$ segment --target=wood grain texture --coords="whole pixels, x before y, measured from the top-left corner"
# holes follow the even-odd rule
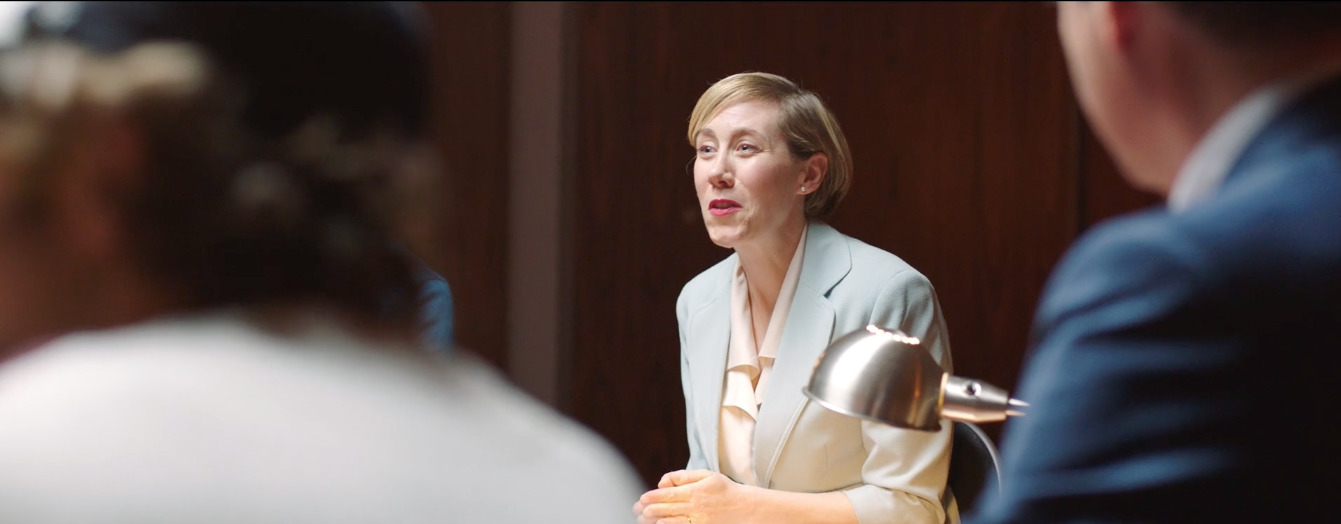
[[[948,322],[957,372],[1012,389],[1022,359],[1033,309],[1049,270],[1078,230],[1078,118],[1067,84],[1051,10],[1034,4],[759,4],[584,3],[571,6],[570,116],[573,133],[567,148],[565,231],[568,317],[563,407],[624,450],[649,483],[687,460],[674,303],[683,283],[729,253],[707,240],[686,166],[693,154],[684,137],[688,115],[697,97],[716,79],[748,69],[778,73],[819,93],[836,113],[852,145],[856,167],[853,189],[830,222],[841,231],[900,256],[927,275],[937,290]]]
[[[456,341],[500,367],[506,366],[506,305],[509,85],[511,4],[505,3],[467,2],[431,3],[423,3],[432,31],[432,124],[436,144],[445,162],[443,183],[437,199],[435,229],[417,239],[411,247],[448,281],[454,297]]]

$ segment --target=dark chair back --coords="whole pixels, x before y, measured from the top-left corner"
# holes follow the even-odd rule
[[[1000,461],[996,448],[991,440],[977,425],[966,422],[954,421],[953,444],[948,477],[948,485],[958,505],[958,510],[961,515],[968,515],[987,489],[1000,490]]]

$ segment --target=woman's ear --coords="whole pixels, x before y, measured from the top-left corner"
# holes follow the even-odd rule
[[[812,154],[809,158],[804,161],[802,175],[801,179],[799,192],[803,194],[808,194],[813,192],[819,188],[825,177],[827,175],[829,160],[825,153],[820,152]]]

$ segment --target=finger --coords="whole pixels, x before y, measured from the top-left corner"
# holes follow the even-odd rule
[[[671,483],[671,476],[677,472],[670,472],[663,475],[659,481],[657,485],[658,488],[665,488],[672,487],[676,484]],[[683,470],[678,471],[682,472]]]
[[[633,506],[633,510],[634,514],[641,514],[644,508],[648,505],[652,503],[650,499],[648,499],[649,495],[653,493],[654,489],[646,492],[637,500]]]
[[[645,493],[639,498],[639,503],[645,506],[658,503],[684,502],[690,500],[690,488],[685,485],[680,487],[676,487],[657,489]]]
[[[687,515],[678,515],[662,517],[647,515],[639,515],[637,519],[637,524],[692,524]]]
[[[682,470],[669,473],[671,483],[676,486],[681,486],[697,482],[714,474],[713,472],[705,470],[692,470],[686,471]]]
[[[646,506],[643,511],[639,516],[643,518],[662,519],[676,517],[687,517],[692,509],[691,504],[685,503],[661,503]]]

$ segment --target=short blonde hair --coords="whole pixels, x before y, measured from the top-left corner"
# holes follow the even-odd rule
[[[828,170],[819,188],[805,197],[805,212],[808,217],[822,218],[829,215],[849,190],[852,174],[852,164],[849,146],[836,118],[815,93],[801,88],[791,81],[778,75],[756,72],[746,72],[732,75],[717,81],[703,93],[697,102],[689,119],[688,140],[691,146],[696,146],[696,137],[705,125],[723,109],[740,102],[757,101],[776,103],[779,107],[778,126],[791,153],[798,159],[806,159],[817,153],[824,153],[828,159]]]

